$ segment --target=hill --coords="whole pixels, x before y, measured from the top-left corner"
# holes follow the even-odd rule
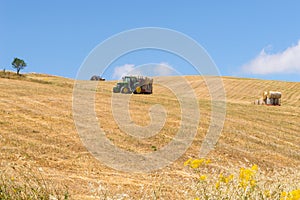
[[[196,137],[186,153],[175,162],[169,166],[151,173],[127,173],[114,170],[97,160],[90,154],[82,143],[74,125],[72,109],[72,96],[74,80],[54,76],[38,74],[28,74],[23,77],[6,76],[2,74],[0,80],[0,143],[1,149],[0,160],[0,170],[9,172],[13,169],[41,174],[45,180],[57,185],[66,185],[73,199],[93,199],[95,195],[107,196],[112,195],[115,199],[148,198],[153,198],[158,195],[165,198],[190,198],[192,194],[189,181],[194,176],[186,170],[183,164],[188,158],[196,158],[210,122],[210,112],[211,106],[210,97],[205,82],[201,77],[193,76],[185,77],[193,88],[196,94],[200,109],[201,116]],[[273,174],[284,172],[281,176],[287,178],[291,176],[300,177],[300,83],[223,77],[223,81],[226,92],[226,119],[221,136],[213,151],[206,156],[211,159],[212,163],[210,167],[211,173],[216,173],[223,170],[236,170],[241,167],[257,164],[263,172]],[[130,99],[130,115],[133,121],[141,126],[145,126],[150,123],[149,108],[156,103],[163,106],[167,112],[167,118],[163,129],[156,135],[146,139],[140,139],[129,136],[122,131],[114,120],[111,108],[112,87],[115,85],[115,81],[99,82],[96,92],[96,103],[95,108],[98,119],[108,139],[121,149],[132,152],[143,153],[152,152],[163,147],[171,141],[180,126],[180,105],[173,92],[169,89],[160,85],[154,85],[154,93],[150,95],[133,95]],[[277,90],[283,93],[282,106],[278,107],[252,105],[253,101],[260,96],[262,92],[269,90]],[[179,77],[162,77],[162,79],[178,84]]]

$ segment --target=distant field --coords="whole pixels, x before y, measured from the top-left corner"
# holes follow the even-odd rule
[[[71,199],[95,199],[95,196],[108,197],[115,199],[153,199],[157,198],[166,199],[189,199],[194,197],[192,182],[194,175],[182,165],[190,157],[196,158],[210,122],[210,111],[211,107],[210,98],[205,82],[201,77],[193,76],[186,77],[195,91],[200,108],[201,118],[196,138],[183,156],[171,165],[154,173],[134,174],[116,171],[107,167],[95,159],[84,147],[76,131],[73,119],[72,104],[73,80],[54,76],[37,74],[27,74],[21,78],[12,74],[8,75],[0,74],[0,170],[12,173],[11,169],[15,168],[25,172],[36,171],[53,185],[67,186]],[[300,176],[300,83],[223,77],[223,81],[226,92],[226,103],[227,111],[225,123],[221,136],[214,150],[209,153],[208,158],[213,161],[208,170],[212,173],[217,173],[221,171],[235,171],[242,167],[257,164],[262,172],[269,175],[270,180],[283,180],[295,182],[294,178]],[[180,125],[180,107],[175,95],[168,89],[159,85],[154,85],[154,93],[150,95],[133,95],[130,100],[130,114],[134,122],[142,126],[146,125],[151,122],[147,111],[153,104],[161,104],[168,113],[165,125],[159,134],[143,140],[129,136],[120,130],[113,118],[111,110],[111,92],[115,82],[99,82],[96,94],[96,112],[102,129],[106,132],[106,136],[117,146],[128,151],[140,153],[151,152],[162,147],[171,141]],[[262,92],[269,90],[282,91],[282,106],[278,107],[253,105],[254,100],[260,97]],[[175,84],[178,77],[167,78]]]

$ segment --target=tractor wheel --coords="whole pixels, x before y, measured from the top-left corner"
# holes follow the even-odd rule
[[[113,89],[114,94],[115,93],[120,93],[120,92],[119,88],[115,87]]]
[[[142,89],[141,88],[139,85],[137,88],[136,86],[135,93],[137,94],[141,94]]]
[[[121,93],[126,94],[130,93],[130,91],[128,87],[124,87],[122,88],[121,89]]]

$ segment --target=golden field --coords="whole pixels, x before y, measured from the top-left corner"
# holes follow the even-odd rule
[[[196,136],[188,150],[177,161],[162,169],[149,173],[128,173],[115,170],[108,167],[93,157],[84,146],[76,130],[74,123],[72,109],[72,99],[74,80],[54,76],[38,74],[27,74],[19,77],[9,72],[0,75],[0,85],[0,168],[3,182],[9,184],[13,181],[17,183],[24,181],[24,177],[34,176],[49,188],[50,193],[56,190],[71,199],[195,199],[198,195],[195,180],[199,174],[207,174],[218,177],[220,173],[239,173],[240,169],[250,167],[255,164],[259,167],[264,181],[283,184],[282,191],[286,188],[292,190],[300,187],[300,83],[226,77],[222,77],[223,82],[226,93],[226,118],[222,133],[214,149],[206,156],[212,162],[196,173],[183,164],[188,158],[197,158],[204,137],[209,126],[211,105],[209,93],[204,80],[198,76],[189,76],[185,77],[194,90],[198,101],[201,116]],[[163,106],[167,112],[167,116],[165,124],[161,131],[156,135],[146,139],[139,139],[128,135],[122,131],[114,120],[111,109],[112,86],[117,82],[113,81],[99,82],[95,97],[95,108],[98,120],[108,139],[120,148],[130,152],[143,153],[149,153],[161,148],[170,142],[180,127],[180,106],[173,92],[167,88],[160,85],[154,85],[154,93],[150,95],[132,95],[130,99],[130,115],[134,123],[144,126],[150,123],[149,110],[152,105],[159,104]],[[258,106],[253,104],[254,100],[260,97],[262,92],[269,90],[277,90],[283,93],[282,106]],[[159,77],[178,85],[177,77]]]

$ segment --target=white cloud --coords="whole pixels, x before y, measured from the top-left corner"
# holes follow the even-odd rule
[[[172,67],[172,66],[167,63],[163,62],[162,62],[158,64],[145,64],[140,66],[136,66],[133,64],[126,64],[121,66],[115,67],[112,77],[120,79],[122,76],[129,75],[134,75],[153,76],[168,76],[175,75],[177,74],[175,70]]]
[[[154,70],[155,75],[158,76],[169,76],[177,74],[175,72],[175,71],[168,63],[162,62],[163,63],[156,64],[153,70]]]
[[[114,78],[118,78],[119,80],[122,76],[129,75],[127,74],[134,70],[134,66],[136,65],[130,64],[126,64],[121,66],[115,67],[112,77]]]
[[[285,73],[283,74],[292,73],[299,73],[300,75],[300,40],[299,40],[297,45],[292,46],[288,48],[284,51],[279,53],[273,54],[269,54],[265,52],[265,49],[262,50],[258,56],[247,64],[243,65],[242,67],[243,71],[248,73],[255,74],[259,74],[266,75],[264,74]]]

